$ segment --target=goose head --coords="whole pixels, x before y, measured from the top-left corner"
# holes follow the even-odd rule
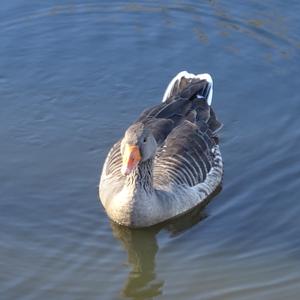
[[[150,129],[140,122],[138,122],[130,126],[126,131],[121,143],[121,147],[122,163],[121,173],[126,176],[136,169],[140,163],[144,162],[154,157],[157,149],[157,144],[155,139]]]

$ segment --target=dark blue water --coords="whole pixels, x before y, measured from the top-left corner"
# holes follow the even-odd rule
[[[300,40],[300,1],[169,1],[159,2],[141,1],[133,3],[96,1],[37,1],[14,0],[2,2],[0,13],[0,299],[153,299],[297,299],[300,292],[300,204],[299,200],[300,170],[299,158],[300,140],[299,100]],[[168,225],[147,230],[131,230],[111,224],[98,200],[97,189],[102,164],[110,147],[144,108],[160,101],[165,88],[171,78],[181,70],[197,73],[210,72],[214,79],[214,107],[224,126],[221,135],[221,148],[225,165],[223,188],[204,211],[197,211]]]

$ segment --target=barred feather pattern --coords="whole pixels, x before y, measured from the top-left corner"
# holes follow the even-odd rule
[[[172,133],[163,146],[158,152],[154,164],[154,186],[165,186],[169,184],[186,185],[192,187],[202,182],[204,182],[214,163],[214,156],[212,150],[215,145],[215,142],[209,131],[205,132],[201,132],[190,122],[186,121],[182,128]]]
[[[105,170],[104,170],[106,175],[111,175],[115,177],[116,179],[120,179],[122,176],[120,171],[122,166],[122,158],[120,149],[121,143],[121,141],[117,141],[119,142],[115,143],[109,152],[106,159]]]

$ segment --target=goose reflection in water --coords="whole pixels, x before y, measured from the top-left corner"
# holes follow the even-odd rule
[[[128,254],[128,262],[131,268],[121,293],[123,297],[135,300],[139,300],[152,299],[162,293],[163,289],[164,281],[157,276],[155,268],[155,258],[159,248],[156,236],[162,230],[169,232],[171,237],[177,236],[197,224],[207,216],[203,209],[206,204],[221,191],[221,187],[219,187],[216,192],[203,203],[188,213],[181,216],[175,219],[150,228],[140,229],[131,229],[117,224],[111,221],[111,225],[114,236],[121,241],[122,245]]]

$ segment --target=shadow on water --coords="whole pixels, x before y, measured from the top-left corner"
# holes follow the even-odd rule
[[[123,287],[122,292],[122,296],[132,299],[147,299],[160,295],[165,281],[157,279],[155,268],[155,258],[159,248],[156,238],[156,234],[160,231],[156,228],[152,228],[147,230],[130,229],[116,224],[112,222],[111,224],[114,236],[120,240],[124,248],[128,254],[128,262],[131,267],[131,270]]]
[[[128,262],[131,268],[121,293],[123,297],[135,300],[150,299],[161,294],[163,289],[164,280],[158,279],[155,268],[156,263],[155,260],[159,247],[156,236],[160,231],[165,230],[169,233],[171,237],[177,236],[188,230],[207,217],[204,208],[221,190],[221,185],[217,190],[201,204],[187,213],[174,219],[149,228],[139,229],[132,229],[117,224],[111,221],[111,225],[114,236],[121,241],[122,246],[126,251],[128,255]]]

